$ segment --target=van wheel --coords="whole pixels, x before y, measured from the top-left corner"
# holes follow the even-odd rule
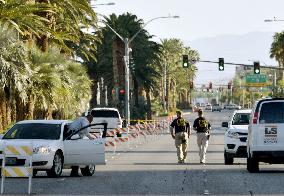
[[[254,158],[249,155],[247,159],[247,170],[251,173],[255,173],[259,172],[259,162]]]
[[[232,165],[234,161],[234,158],[230,158],[226,152],[225,150],[224,155],[224,159],[225,165]]]
[[[46,171],[46,172],[49,178],[50,177],[59,177],[61,175],[63,167],[63,157],[61,153],[57,151],[54,156],[53,165],[51,169]]]
[[[81,168],[81,172],[83,176],[92,176],[95,172],[95,166],[93,165],[89,165],[84,168]]]

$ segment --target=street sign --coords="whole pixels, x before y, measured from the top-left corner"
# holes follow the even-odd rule
[[[249,75],[246,75],[246,84],[247,86],[260,87],[267,86],[267,76],[263,74],[253,74]]]

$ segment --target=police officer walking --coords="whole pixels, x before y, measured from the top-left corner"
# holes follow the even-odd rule
[[[188,122],[183,118],[182,117],[181,111],[176,111],[177,117],[178,118],[174,119],[170,126],[170,131],[173,139],[175,139],[175,145],[177,149],[178,164],[179,163],[184,163],[186,162],[187,154],[188,139],[190,134],[190,126]]]
[[[200,163],[205,163],[206,159],[206,153],[208,145],[208,143],[210,135],[209,130],[211,129],[211,125],[210,124],[203,116],[203,112],[200,108],[200,110],[198,110],[198,116],[200,116],[196,119],[195,120],[193,126],[194,130],[196,130],[197,134],[197,142],[199,149]]]

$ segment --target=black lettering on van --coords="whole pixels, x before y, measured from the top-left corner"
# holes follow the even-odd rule
[[[277,136],[277,127],[265,127],[265,136],[269,137],[273,136]]]

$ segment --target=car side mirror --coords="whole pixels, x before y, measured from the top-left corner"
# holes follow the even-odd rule
[[[77,134],[76,134],[72,136],[71,139],[72,140],[76,140],[80,139],[80,136]]]
[[[228,122],[222,122],[222,127],[229,127]]]

